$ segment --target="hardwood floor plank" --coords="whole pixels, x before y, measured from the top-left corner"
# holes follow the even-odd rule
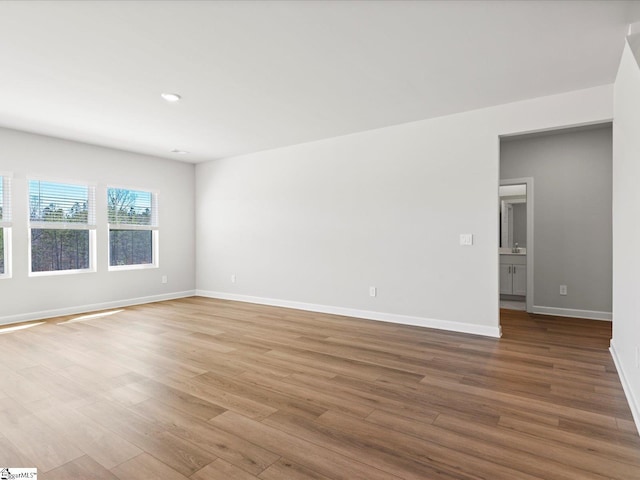
[[[243,380],[276,392],[281,392],[304,400],[326,410],[331,409],[342,411],[358,416],[364,417],[370,414],[373,409],[372,406],[350,401],[340,398],[333,392],[320,387],[314,382],[315,378],[310,380],[311,386],[300,384],[292,383],[289,377],[282,379],[277,379],[256,375],[250,372],[246,372],[240,376]]]
[[[330,478],[283,458],[282,458],[276,462],[259,475],[260,480],[280,480],[284,479],[291,480],[330,480]]]
[[[43,399],[51,395],[36,382],[34,382],[16,372],[0,367],[0,384],[2,388],[4,396],[13,398],[22,402],[29,402]]]
[[[133,384],[125,385],[121,387],[113,388],[103,393],[101,398],[126,406],[136,405],[150,398],[148,394],[136,389],[136,383]]]
[[[231,378],[213,373],[214,372],[208,372],[193,379],[209,386],[233,393],[244,398],[250,399],[260,402],[273,408],[279,411],[285,411],[293,414],[310,418],[316,418],[327,410],[308,402],[301,402],[297,398],[290,395],[284,395],[276,391],[260,387],[247,381],[243,381],[243,377]]]
[[[542,441],[538,439],[512,432],[507,432],[487,427],[481,424],[475,424],[442,414],[435,421],[433,425],[489,444],[498,446],[509,452],[510,462],[517,468],[519,458],[523,459],[522,465],[531,458],[537,458],[537,462],[544,465],[544,469],[555,478],[607,478],[611,475],[617,478],[631,480],[637,477],[638,470],[637,466],[627,465],[621,462],[610,461],[606,458],[591,455],[587,457],[578,454],[571,448],[567,448],[560,444],[553,444],[551,449],[548,440]],[[527,471],[532,471],[531,467],[527,465]]]
[[[145,382],[136,384],[131,387],[149,397],[159,401],[170,407],[180,410],[192,416],[206,421],[226,411],[224,408],[178,389],[173,388],[154,380],[148,380]]]
[[[618,427],[619,430],[634,435],[637,433],[637,428],[635,423],[631,420],[616,418],[616,423]]]
[[[81,408],[77,411],[90,418],[99,424],[124,438],[136,439],[140,437],[144,437],[159,433],[164,429],[137,415],[133,414],[125,408],[107,401],[99,401]]]
[[[32,462],[29,466],[35,466],[40,471],[46,472],[84,455],[69,439],[50,428],[32,414],[16,415],[4,410],[0,415],[0,423],[3,435],[14,445],[17,450]]]
[[[245,398],[205,384],[194,379],[172,374],[157,378],[158,380],[166,385],[185,392],[226,409],[245,415],[251,418],[263,418],[277,411],[276,409],[253,400]]]
[[[226,431],[242,436],[249,441],[261,445],[277,454],[287,457],[300,464],[334,479],[345,480],[396,480],[401,477],[383,472],[371,466],[349,458],[322,447],[259,422],[229,411],[211,420],[210,423]]]
[[[556,442],[570,448],[593,453],[595,459],[602,457],[615,460],[640,467],[640,452],[636,449],[626,446],[618,444],[614,444],[591,437],[584,436],[561,430],[556,427],[551,427],[506,416],[500,418],[499,425],[500,427],[524,433],[533,436],[549,445],[549,442]]]
[[[184,475],[189,476],[215,459],[215,456],[196,445],[172,434],[148,421],[129,410],[106,402],[96,402],[96,403],[82,408],[80,411],[142,450],[149,453],[158,459]]]
[[[221,459],[218,459],[197,472],[190,477],[193,480],[260,480],[254,475],[250,474],[243,470]]]
[[[511,467],[510,457],[511,453],[480,442],[475,442],[462,435],[449,435],[445,431],[424,423],[423,429],[429,432],[418,438],[384,428],[353,417],[329,411],[318,419],[318,422],[327,427],[361,438],[365,438],[378,448],[383,448],[390,443],[394,445],[402,445],[402,454],[415,460],[424,462],[429,465],[438,465],[446,472],[451,472],[462,478],[488,478],[509,480],[514,478],[531,480],[545,477],[534,473],[530,475],[526,469],[521,470]]]
[[[57,432],[63,433],[74,445],[88,455],[92,460],[99,464],[107,470],[142,453],[141,449],[88,418],[77,411],[58,402],[54,402],[49,408],[39,408],[34,415]]]
[[[117,476],[120,480],[149,480],[153,479],[172,480],[188,480],[188,478],[147,453],[144,453],[112,469],[112,473]]]
[[[229,462],[250,473],[258,474],[277,460],[279,456],[245,440],[236,435],[228,433],[183,412],[167,406],[151,398],[142,404],[132,407],[132,410],[173,434],[197,445],[208,452]]]
[[[118,478],[94,460],[89,455],[85,455],[48,472],[38,473],[38,478],[46,480],[76,480],[80,479],[103,480],[118,480]]]
[[[578,433],[589,437],[590,438],[615,440],[618,444],[631,446],[636,448],[640,448],[640,439],[637,432],[626,432],[618,430],[616,418],[611,417],[610,420],[615,425],[616,430],[612,433],[612,426],[606,425],[597,425],[588,421],[584,421],[573,419],[561,418],[558,428],[567,432]]]
[[[383,395],[379,393],[380,388],[373,382],[363,382],[359,380],[341,376],[329,380],[321,379],[311,379],[295,374],[282,381],[301,387],[317,391],[327,391],[340,400],[342,404],[355,407],[365,405],[371,409],[362,417],[370,414],[376,408],[399,412],[400,414],[421,420],[434,417],[439,411],[425,406],[425,402],[417,401],[418,397],[411,393],[407,396],[413,397],[408,402],[406,398],[399,398],[394,395]],[[330,410],[341,411],[347,410],[344,408],[330,408]],[[353,385],[366,385],[366,388],[358,388]]]
[[[332,344],[330,338],[321,340],[305,337],[301,337],[294,340],[288,340],[284,346],[289,349],[292,345],[298,348],[314,354],[307,354],[321,364],[325,364],[338,373],[344,373],[346,368],[350,368],[350,365],[357,365],[359,373],[371,371],[373,375],[393,374],[397,372],[405,372],[423,374],[425,361],[431,360],[432,356],[425,353],[424,350],[414,356],[409,356],[397,353],[384,352],[374,348],[365,348],[362,344],[358,347],[347,345]]]
[[[348,359],[344,359],[331,355],[308,350],[298,347],[292,347],[285,345],[281,345],[278,350],[270,350],[266,355],[293,362],[297,362],[318,368],[320,367],[337,374],[341,374],[355,376],[368,380],[374,380],[384,373],[384,370],[366,363]]]
[[[12,466],[28,468],[36,466],[36,460],[28,456],[16,446],[11,443],[5,436],[0,433],[0,458],[2,461],[4,466]]]
[[[436,480],[446,480],[466,478],[476,478],[474,474],[470,472],[466,474],[433,457],[426,444],[424,454],[429,456],[429,461],[422,462],[418,459],[395,449],[389,449],[383,438],[360,435],[353,430],[349,431],[328,427],[323,424],[290,415],[276,413],[264,420],[263,423],[319,446],[374,467],[407,480],[421,480],[425,478]]]
[[[421,426],[423,423],[432,424],[439,414],[434,415],[432,419],[430,420],[419,422],[414,419],[396,414],[380,410],[374,410],[370,415],[365,418],[366,421],[389,429],[410,434],[415,436],[420,437],[422,430]]]
[[[141,448],[150,453],[185,476],[189,476],[211,462],[216,458],[213,454],[190,442],[186,441],[181,438],[176,436],[169,432],[162,432],[154,435],[149,441],[141,442]]]
[[[67,402],[82,402],[90,400],[97,395],[90,387],[86,387],[78,382],[69,379],[44,366],[38,365],[20,370],[18,373],[29,380],[33,383],[37,383],[38,387],[45,390],[58,399]]]
[[[569,405],[559,405],[550,399],[536,398],[501,391],[497,391],[479,386],[469,385],[461,383],[445,382],[435,378],[425,377],[420,383],[429,387],[437,387],[442,389],[445,394],[453,398],[483,399],[501,414],[507,414],[510,410],[518,412],[527,412],[564,419],[580,421],[590,425],[601,426],[607,430],[612,429],[617,429],[614,416],[596,412],[592,412],[573,408]]]

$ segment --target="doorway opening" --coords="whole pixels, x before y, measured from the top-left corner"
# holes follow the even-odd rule
[[[546,315],[548,320],[558,321],[563,317],[612,321],[612,132],[611,123],[600,124],[504,137],[500,138],[500,192],[497,204],[499,223],[498,236],[500,251],[500,299],[502,308],[522,308],[522,299],[527,313]],[[513,299],[520,304],[509,304]],[[526,219],[521,218],[524,210]],[[521,230],[526,223],[526,231]]]
[[[498,210],[500,219],[499,250],[500,276],[499,289],[501,309],[519,310],[531,312],[533,305],[533,258],[534,252],[533,243],[534,239],[533,210],[533,178],[529,177],[506,179],[500,181]]]

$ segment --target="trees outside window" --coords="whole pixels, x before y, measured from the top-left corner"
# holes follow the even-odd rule
[[[111,270],[150,267],[158,266],[157,245],[158,239],[157,216],[157,194],[152,192],[122,188],[109,187],[107,191],[107,198],[109,229],[109,266]]]
[[[88,270],[90,266],[90,243],[88,230],[60,229],[35,229],[31,229],[31,272],[48,272],[68,270]]]
[[[30,274],[45,274],[55,272],[94,271],[95,219],[95,188],[91,186],[35,180],[29,180],[30,236]]]

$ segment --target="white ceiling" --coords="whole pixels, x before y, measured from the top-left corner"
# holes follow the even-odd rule
[[[596,1],[422,1],[133,1],[123,2],[99,1],[0,1],[0,125],[75,140],[181,160],[197,162],[289,145],[529,98],[613,83],[628,23],[640,20],[639,1]],[[178,104],[168,104],[159,98],[160,92],[178,92],[184,99]],[[174,148],[193,152],[182,156],[169,153]]]

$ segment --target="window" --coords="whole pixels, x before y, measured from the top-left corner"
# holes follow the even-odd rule
[[[55,273],[66,273],[95,271],[95,190],[94,186],[35,180],[29,180],[30,236],[30,275],[45,275]]]
[[[11,276],[11,255],[10,251],[11,245],[11,190],[10,178],[3,174],[0,178],[0,278],[6,278]]]
[[[107,191],[107,196],[109,231],[109,270],[156,267],[158,263],[157,246],[158,242],[157,215],[157,194],[146,191],[109,187]]]

